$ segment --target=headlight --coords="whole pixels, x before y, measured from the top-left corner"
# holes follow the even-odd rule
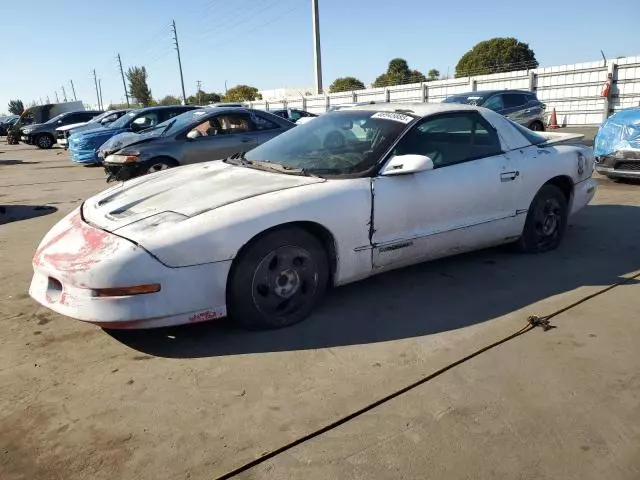
[[[138,161],[139,154],[135,153],[136,154],[113,154],[106,157],[105,161],[109,163],[118,163],[122,164],[127,163],[134,163]]]
[[[33,130],[33,128],[26,128],[21,131],[25,134],[30,134]]]
[[[115,230],[118,234],[126,237],[128,234],[137,233],[143,231],[153,230],[155,232],[161,229],[165,229],[185,220],[190,217],[171,211],[166,211],[143,219]]]

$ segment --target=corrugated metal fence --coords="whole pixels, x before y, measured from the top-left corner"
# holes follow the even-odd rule
[[[440,102],[452,94],[471,91],[497,89],[524,89],[536,92],[539,99],[546,104],[548,114],[555,108],[560,125],[597,125],[608,115],[621,109],[640,105],[640,56],[590,62],[486,75],[368,89],[324,95],[298,97],[252,102],[252,108],[272,110],[288,107],[301,109],[316,113],[323,113],[335,106],[348,105],[359,102]],[[613,82],[610,98],[601,98],[601,92],[610,72]]]

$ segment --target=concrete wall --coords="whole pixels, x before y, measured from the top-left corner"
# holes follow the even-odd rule
[[[450,95],[470,91],[496,89],[525,89],[534,91],[540,100],[546,104],[548,114],[555,108],[560,125],[597,125],[608,115],[621,109],[640,105],[640,56],[608,60],[605,65],[604,60],[582,63],[495,74],[368,89],[326,95],[282,98],[276,101],[251,102],[253,108],[274,109],[287,107],[303,109],[315,113],[324,113],[333,106],[349,105],[358,102],[440,102]],[[608,73],[613,74],[613,84],[610,99],[600,97]]]

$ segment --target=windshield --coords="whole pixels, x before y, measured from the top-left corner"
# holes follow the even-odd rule
[[[486,100],[486,96],[481,95],[477,93],[470,93],[464,94],[454,95],[446,98],[442,103],[452,103],[467,104],[476,106],[480,106]]]
[[[136,116],[139,112],[133,111],[124,115],[117,120],[108,125],[108,128],[114,128],[114,129],[126,127],[133,117]]]
[[[86,123],[97,123],[108,116],[113,114],[115,112],[113,111],[107,111],[103,113],[95,117],[94,117]]]
[[[67,115],[67,113],[62,113],[58,115],[45,122],[47,124],[55,123],[56,122],[60,119]]]
[[[284,133],[246,153],[245,160],[267,162],[278,164],[288,170],[300,169],[307,173],[317,175],[339,175],[365,172],[375,165],[380,157],[398,136],[416,117],[404,113],[388,112],[379,112],[368,110],[345,110],[325,114],[307,123],[298,126]]]

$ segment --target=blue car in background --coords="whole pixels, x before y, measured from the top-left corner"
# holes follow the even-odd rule
[[[107,126],[97,128],[74,133],[69,137],[68,144],[71,160],[76,163],[85,164],[94,164],[103,162],[97,153],[99,147],[112,137],[122,132],[132,132],[136,133],[155,126],[171,118],[190,110],[196,109],[196,106],[163,106],[159,107],[152,107],[131,111]]]

